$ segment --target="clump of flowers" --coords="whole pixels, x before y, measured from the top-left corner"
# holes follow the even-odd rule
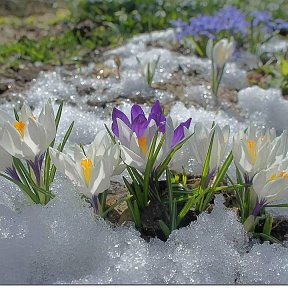
[[[201,123],[195,123],[193,133],[191,129],[192,118],[177,124],[171,117],[164,114],[159,102],[156,101],[147,115],[139,104],[133,104],[129,115],[114,107],[112,114],[112,127],[97,133],[93,142],[87,146],[74,145],[64,153],[63,149],[73,128],[72,122],[61,143],[54,149],[55,138],[61,115],[63,103],[59,107],[56,118],[50,101],[45,106],[37,118],[25,104],[18,114],[15,110],[15,119],[0,110],[1,127],[0,132],[0,175],[16,184],[34,203],[45,204],[55,196],[49,191],[57,169],[77,185],[84,198],[91,203],[97,215],[104,217],[122,201],[126,201],[131,217],[137,229],[146,235],[167,239],[172,231],[186,225],[199,214],[208,210],[212,206],[215,193],[234,190],[240,219],[246,230],[273,242],[279,241],[270,235],[273,227],[273,217],[264,210],[268,207],[288,207],[288,136],[285,130],[278,138],[274,129],[259,129],[251,125],[245,131],[241,131],[233,137],[232,150],[227,152],[230,133],[229,125],[221,127],[213,122],[209,129]],[[107,194],[112,176],[121,174],[126,169],[130,177],[122,177],[129,193],[110,206],[106,204]],[[199,180],[191,186],[185,168],[192,157],[202,174],[194,176]],[[236,183],[227,173],[234,159],[236,170]]]
[[[272,206],[271,202],[278,200],[288,201],[288,191],[286,183],[287,179],[288,160],[287,155],[288,141],[287,132],[285,131],[277,137],[274,129],[261,130],[251,125],[246,132],[241,132],[233,138],[233,152],[237,175],[237,184],[246,186],[235,189],[240,211],[241,220],[245,227],[249,231],[254,232],[257,225],[261,220],[266,221],[263,230],[260,235],[267,239],[278,241],[270,235],[272,227],[273,217],[265,212],[265,207]],[[278,205],[277,203],[273,206],[285,207],[286,203]]]
[[[136,104],[132,106],[130,118],[115,107],[112,114],[112,130],[111,135],[115,142],[120,144],[121,158],[126,165],[131,181],[124,177],[125,184],[130,194],[127,203],[131,216],[136,226],[140,231],[148,233],[156,233],[157,237],[167,238],[173,230],[182,226],[188,216],[192,213],[190,209],[195,209],[196,213],[200,213],[206,210],[215,192],[218,188],[232,160],[232,152],[221,167],[228,139],[229,129],[221,130],[218,125],[213,125],[210,132],[198,123],[193,135],[190,130],[191,118],[177,125],[173,124],[173,119],[163,114],[159,101],[156,101],[147,117],[142,108]],[[199,149],[198,156],[202,159],[203,171],[199,187],[189,188],[186,180],[184,164],[197,149]],[[149,209],[157,209],[160,217],[153,225],[159,227],[151,232],[144,219]],[[184,146],[190,151],[188,155],[184,155],[179,152]],[[182,167],[182,180],[176,175],[180,172],[178,167]],[[166,176],[166,185],[164,189],[161,179]],[[211,182],[212,177],[215,181]]]
[[[232,6],[227,6],[218,10],[212,15],[200,15],[190,19],[189,23],[186,23],[179,19],[175,21],[171,21],[171,23],[176,29],[176,36],[179,41],[191,41],[195,48],[197,53],[203,58],[205,55],[205,48],[209,39],[212,39],[218,41],[223,38],[229,38],[233,36],[237,43],[244,43],[247,38],[250,46],[249,47],[252,52],[256,52],[256,44],[263,43],[269,39],[273,35],[277,34],[281,29],[287,29],[288,23],[282,19],[275,19],[274,21],[268,11],[255,11],[246,16],[241,10],[240,10]]]
[[[34,115],[29,107],[24,104],[19,113],[15,111],[15,119],[3,111],[0,111],[1,119],[0,138],[1,176],[16,184],[24,193],[27,197],[35,203],[44,205],[51,200],[54,196],[50,190],[50,186],[54,179],[56,168],[53,164],[51,167],[51,161],[48,149],[54,146],[56,134],[62,111],[63,101],[59,107],[56,117],[55,118],[51,102],[49,101],[41,111],[38,117]],[[63,140],[59,145],[57,149],[62,151],[72,130],[74,122],[71,124],[65,135]]]

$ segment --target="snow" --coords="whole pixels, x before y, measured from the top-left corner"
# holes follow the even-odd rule
[[[211,214],[203,213],[198,219],[187,227],[174,231],[166,243],[154,238],[149,243],[143,240],[132,225],[117,227],[94,216],[89,205],[82,200],[78,191],[67,179],[57,173],[53,188],[57,198],[50,201],[47,206],[32,205],[15,186],[0,177],[0,284],[214,284],[288,284],[288,249],[279,245],[260,244],[255,241],[251,243],[234,211],[224,208],[222,196],[218,195],[215,200],[216,204]],[[173,74],[178,72],[180,67],[186,76],[194,69],[206,79],[210,79],[210,62],[206,59],[200,59],[194,56],[185,56],[169,50],[175,39],[174,32],[170,30],[135,36],[126,45],[105,53],[105,65],[115,69],[114,56],[119,55],[122,59],[121,78],[117,79],[113,76],[106,79],[88,76],[96,66],[92,64],[78,72],[71,72],[59,69],[52,72],[41,73],[28,91],[23,91],[19,96],[39,112],[41,106],[50,98],[56,111],[61,99],[65,100],[62,119],[59,126],[58,139],[62,138],[71,122],[76,122],[68,144],[78,143],[87,144],[92,141],[97,131],[104,128],[104,124],[111,125],[111,112],[115,102],[124,113],[129,113],[132,103],[128,98],[134,96],[148,100],[160,99],[162,103],[171,102],[170,116],[180,122],[192,116],[192,127],[197,122],[203,122],[209,128],[214,120],[222,127],[229,124],[232,136],[240,130],[245,129],[252,121],[260,126],[275,127],[278,133],[287,127],[288,104],[282,97],[280,91],[275,89],[264,90],[258,87],[248,87],[245,78],[246,72],[234,63],[228,64],[224,79],[224,86],[238,91],[240,115],[228,109],[211,110],[184,105],[173,93],[148,87],[141,75],[136,56],[145,61],[161,55],[155,76],[155,82],[169,82]],[[211,98],[208,85],[189,85],[184,90],[184,98],[204,104]],[[99,102],[107,102],[104,110],[101,106],[92,107],[87,104],[87,100]],[[147,48],[146,44],[151,40],[159,42],[162,48]],[[93,87],[89,93],[79,94],[79,87]],[[19,102],[0,105],[2,109],[8,110],[14,105],[19,106]],[[279,214],[280,208],[272,210],[274,214]],[[144,105],[146,112],[150,105]],[[116,101],[120,95],[122,101]]]

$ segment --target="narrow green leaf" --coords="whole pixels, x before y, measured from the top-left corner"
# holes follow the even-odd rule
[[[253,235],[258,236],[260,236],[267,241],[271,241],[273,243],[281,244],[283,247],[284,245],[281,241],[274,237],[270,235],[267,235],[263,233],[253,233]]]
[[[272,227],[273,223],[273,216],[270,214],[268,214],[266,218],[265,223],[263,229],[263,233],[266,235],[270,236],[271,234]]]
[[[221,168],[217,174],[216,178],[213,183],[211,188],[207,194],[203,203],[202,210],[202,211],[206,209],[208,206],[213,197],[215,190],[223,180],[224,176],[225,176],[228,169],[233,159],[233,155],[232,151],[231,151],[223,164]]]
[[[36,184],[32,178],[31,178],[30,174],[25,167],[22,162],[18,158],[12,157],[13,159],[13,164],[15,168],[16,169],[18,174],[19,174],[21,179],[27,187],[30,187],[33,192],[39,200],[40,202],[40,199],[37,190],[36,190],[32,187],[33,185],[35,186]]]
[[[105,123],[104,125],[113,143],[116,144],[116,139],[112,132],[111,131]]]
[[[169,227],[163,222],[165,221],[159,220],[159,222],[158,222],[161,229],[167,239],[168,239],[170,234],[171,234]]]
[[[137,202],[138,201],[134,200],[134,213],[136,221],[136,223],[135,223],[137,228],[141,228],[142,224],[141,222],[141,218],[139,208],[137,204]]]
[[[74,125],[74,120],[70,125],[64,136],[62,143],[59,144],[57,148],[58,151],[62,152],[70,136]],[[55,175],[56,171],[56,166],[53,164],[50,171],[49,182],[49,188],[50,186],[50,185],[54,180]]]
[[[156,145],[158,134],[158,130],[153,137],[153,138],[149,151],[147,164],[145,169],[144,178],[143,188],[144,198],[144,205],[147,206],[148,204],[149,187],[149,183],[152,172],[153,166],[155,162],[154,155],[154,153]]]
[[[288,208],[288,204],[270,204],[265,206],[266,207],[279,207],[282,208],[280,207],[287,208]]]
[[[55,119],[56,130],[57,132],[58,128],[60,121],[63,109],[64,101],[65,100],[61,100],[61,102],[58,108]]]
[[[224,177],[225,177],[227,171],[230,166],[230,165],[233,160],[233,155],[232,151],[231,151],[223,164],[221,168],[217,174],[215,181],[214,181],[212,186],[212,190],[216,190],[214,189],[222,182]]]
[[[193,131],[193,133],[177,144],[168,155],[161,164],[158,168],[156,172],[156,179],[158,180],[164,172],[168,166],[173,157],[178,150],[182,148],[182,147],[191,137],[194,133]]]
[[[0,173],[0,177],[1,176],[12,182],[18,186],[23,192],[27,194],[27,195],[35,204],[39,204],[39,197],[36,196],[29,188],[30,187],[28,187],[22,183],[13,179],[2,173]]]
[[[178,215],[177,220],[177,226],[179,226],[179,225],[183,219],[187,214],[194,205],[195,207],[195,200],[194,198],[190,198],[185,205],[181,210]]]
[[[168,168],[166,168],[166,179],[168,190],[169,206],[169,214],[171,222],[171,226],[173,221],[173,219],[172,221],[173,207],[173,195],[171,181],[171,174]]]
[[[172,210],[172,214],[171,219],[172,217],[171,226],[171,231],[175,230],[177,227],[177,203],[176,199],[173,199]]]
[[[200,185],[204,191],[205,188],[207,177],[209,173],[209,168],[210,160],[212,152],[213,144],[214,139],[215,131],[213,133],[210,141],[209,146],[205,160],[203,170],[202,172]]]
[[[14,107],[13,111],[14,109],[14,113],[16,121],[19,121],[19,116],[17,111]]]

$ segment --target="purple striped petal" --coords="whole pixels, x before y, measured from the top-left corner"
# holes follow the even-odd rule
[[[265,201],[263,198],[259,203],[259,199],[258,198],[254,209],[253,210],[252,214],[254,217],[258,216],[261,210],[265,205]]]
[[[136,119],[138,115],[143,114],[141,115],[145,115],[145,114],[143,110],[140,105],[136,104],[134,104],[131,109],[131,122],[133,123],[135,119]]]
[[[180,124],[174,131],[174,133],[171,145],[173,149],[177,144],[183,140],[185,136],[184,129],[185,128],[189,129],[191,122],[192,118],[189,118],[188,120]]]
[[[147,128],[148,124],[148,122],[146,118],[143,114],[139,114],[135,120],[133,121],[132,126],[132,131],[136,133],[137,137],[141,137],[144,133]]]
[[[189,128],[191,124],[192,118],[190,118],[186,121],[181,123],[180,126],[182,123],[182,125],[188,129],[189,129]]]
[[[21,182],[21,181],[14,166],[6,168],[4,172],[7,174],[13,179],[17,181]]]
[[[165,133],[166,125],[166,118],[163,113],[159,100],[157,100],[154,104],[151,109],[151,111],[148,118],[148,122],[149,124],[152,119],[156,122],[157,127],[158,127],[160,132]]]
[[[40,185],[41,179],[41,170],[45,154],[44,152],[42,155],[36,155],[35,159],[34,161],[30,160],[27,161],[28,164],[32,169],[35,175],[36,180],[38,185]]]
[[[114,134],[118,137],[119,137],[119,128],[117,122],[117,118],[121,119],[127,126],[131,128],[131,125],[129,120],[127,116],[121,111],[115,107],[113,108],[112,117],[112,130]]]

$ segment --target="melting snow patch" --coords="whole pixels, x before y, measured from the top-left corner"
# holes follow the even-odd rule
[[[239,103],[242,107],[248,111],[249,115],[250,121],[259,125],[259,126],[274,127],[277,131],[279,133],[286,129],[287,129],[287,123],[288,101],[284,100],[281,94],[281,91],[277,89],[272,89],[264,90],[257,86],[253,86],[242,90],[238,93]]]

